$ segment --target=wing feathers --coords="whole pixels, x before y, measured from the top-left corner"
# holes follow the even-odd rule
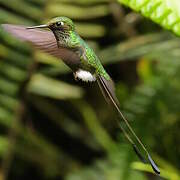
[[[66,64],[72,68],[75,65],[73,64],[78,65],[80,62],[80,60],[77,54],[72,51],[68,49],[63,48],[59,48],[57,45],[57,43],[56,39],[54,35],[51,31],[36,29],[27,29],[27,27],[26,26],[7,24],[2,24],[3,29],[11,34],[16,37],[23,41],[29,42],[31,43],[37,48],[54,56],[58,58],[61,58]]]

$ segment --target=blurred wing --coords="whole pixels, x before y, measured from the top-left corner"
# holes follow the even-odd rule
[[[35,29],[27,29],[27,27],[26,26],[16,25],[6,24],[2,24],[3,29],[11,34],[16,37],[23,41],[29,42],[31,43],[37,48],[52,55],[62,59],[66,64],[70,66],[74,64],[76,64],[76,65],[80,63],[79,57],[72,51],[64,48],[60,48],[57,46],[57,42],[54,35],[51,31]]]

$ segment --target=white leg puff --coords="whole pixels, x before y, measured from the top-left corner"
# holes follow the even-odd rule
[[[75,72],[75,78],[81,79],[82,81],[89,82],[87,81],[91,82],[96,81],[96,77],[88,71],[87,71],[80,69],[79,70]]]

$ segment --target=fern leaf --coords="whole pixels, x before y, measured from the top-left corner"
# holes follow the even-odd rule
[[[178,0],[117,0],[121,3],[131,8],[136,11],[141,13],[144,16],[151,19],[153,21],[160,25],[164,28],[173,31],[176,35],[180,36],[180,13],[179,9],[180,5],[180,1]]]

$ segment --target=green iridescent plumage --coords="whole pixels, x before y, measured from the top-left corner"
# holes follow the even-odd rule
[[[93,67],[95,70],[95,72],[101,75],[108,80],[111,78],[109,76],[102,65],[100,61],[94,52],[82,38],[75,32],[71,32],[70,35],[70,42],[74,42],[72,43],[76,44],[76,47],[80,46],[80,48],[83,48],[83,52],[84,51],[80,59],[81,59],[81,61],[85,66],[87,65]]]
[[[72,20],[66,17],[58,17],[53,19],[48,22],[48,26],[52,27],[53,32],[56,37],[59,46],[69,48],[72,50],[74,49],[74,51],[78,52],[80,57],[82,68],[86,70],[91,71],[92,75],[94,73],[96,73],[104,77],[105,79],[110,80],[110,78],[108,74],[106,72],[100,61],[94,52],[82,38],[76,33],[74,24],[73,24]],[[63,28],[60,32],[59,27],[56,28],[56,22],[60,22],[63,23]]]

